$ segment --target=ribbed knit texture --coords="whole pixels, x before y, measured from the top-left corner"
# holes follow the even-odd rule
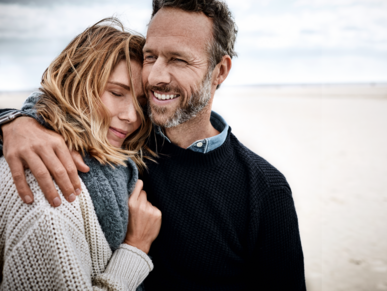
[[[134,162],[130,159],[126,161],[127,166],[117,165],[114,168],[108,165],[101,165],[96,159],[91,157],[87,154],[84,158],[84,162],[89,166],[90,171],[86,173],[79,172],[79,175],[89,192],[98,220],[106,239],[111,247],[112,251],[116,250],[124,240],[126,234],[128,221],[128,199],[133,190],[138,179],[138,170]]]
[[[122,244],[113,254],[98,222],[90,196],[82,181],[82,192],[73,203],[67,202],[59,188],[55,185],[63,204],[57,208],[51,207],[45,198],[36,180],[29,170],[25,171],[27,182],[34,195],[34,202],[30,205],[23,203],[16,190],[9,167],[3,156],[0,160],[0,274],[2,274],[0,290],[135,290],[153,268],[152,262],[146,254],[136,248]]]
[[[295,290],[305,290],[303,256],[299,234],[297,217],[289,185],[283,175],[266,161],[243,146],[229,130],[227,138],[223,145],[210,153],[204,154],[182,149],[165,141],[158,135],[152,135],[150,145],[153,150],[157,149],[160,156],[156,163],[148,162],[149,172],[142,177],[149,201],[163,212],[163,219],[160,234],[151,247],[150,256],[157,267],[144,282],[146,291],[161,290]]]

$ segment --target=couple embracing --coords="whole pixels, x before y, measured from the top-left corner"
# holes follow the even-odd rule
[[[231,68],[237,29],[227,5],[220,0],[154,0],[152,16],[146,38],[124,31],[118,20],[108,19],[96,24],[77,36],[43,74],[40,92],[31,94],[20,111],[11,109],[0,110],[4,157],[0,158],[0,244],[1,290],[157,290],[305,290],[303,257],[296,213],[290,188],[284,176],[267,162],[241,144],[223,118],[211,110],[215,92],[227,77]]]

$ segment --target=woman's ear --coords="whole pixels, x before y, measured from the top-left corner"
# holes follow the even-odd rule
[[[213,85],[216,85],[217,87],[221,84],[223,83],[223,82],[227,77],[231,69],[232,65],[232,61],[229,55],[224,55],[222,58],[222,59],[216,66],[214,70],[215,76],[213,76]]]

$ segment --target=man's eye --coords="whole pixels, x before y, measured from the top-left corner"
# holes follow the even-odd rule
[[[178,62],[182,62],[186,63],[186,61],[181,59],[175,58],[174,60]]]
[[[145,56],[145,60],[151,61],[155,59],[155,57],[153,56]]]

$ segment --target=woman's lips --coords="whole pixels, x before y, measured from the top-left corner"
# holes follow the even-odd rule
[[[111,127],[109,127],[109,130],[113,133],[118,137],[122,139],[125,139],[128,133],[129,132],[125,131]]]

